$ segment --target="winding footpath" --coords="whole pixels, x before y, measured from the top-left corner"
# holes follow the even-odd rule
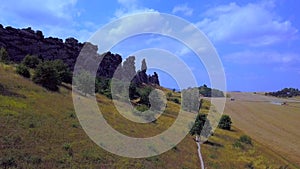
[[[198,154],[200,162],[201,168],[202,169],[204,169],[204,163],[201,152],[201,146],[200,148],[201,143],[200,145],[200,140],[198,136],[196,136],[196,143],[198,147]]]

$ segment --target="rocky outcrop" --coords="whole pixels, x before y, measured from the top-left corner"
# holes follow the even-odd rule
[[[80,51],[84,44],[73,38],[67,38],[64,43],[62,39],[49,37],[46,39],[41,31],[34,31],[30,28],[22,29],[17,29],[10,27],[3,28],[0,24],[0,47],[4,47],[7,51],[13,61],[18,63],[22,61],[24,57],[28,54],[32,55],[36,55],[40,58],[44,60],[48,60],[61,59],[72,69],[76,61],[77,56],[78,56]]]
[[[44,37],[42,31],[35,31],[30,28],[20,29],[13,28],[9,26],[4,28],[0,23],[0,48],[3,47],[6,49],[12,61],[18,63],[22,61],[25,56],[29,54],[38,56],[41,60],[51,60],[60,59],[69,66],[70,70],[73,70],[77,58],[84,47],[87,55],[91,55],[96,57],[102,59],[98,69],[97,75],[103,77],[112,78],[116,69],[120,66],[124,66],[125,70],[129,69],[128,65],[125,61],[122,65],[122,58],[120,55],[109,52],[100,55],[97,53],[98,47],[94,45],[87,42],[81,44],[76,38],[67,38],[64,42],[62,39],[50,37]],[[134,77],[141,77],[135,81],[138,83],[151,83],[159,85],[158,76],[156,73],[151,76],[146,75],[145,71],[140,72],[136,73],[134,66],[134,71],[130,70],[130,73],[134,73],[138,74]],[[128,61],[134,62],[134,56],[131,56]]]

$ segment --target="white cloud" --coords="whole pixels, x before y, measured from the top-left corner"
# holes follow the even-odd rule
[[[64,39],[72,36],[76,38],[82,42],[86,41],[91,34],[98,28],[94,23],[86,21],[87,22],[80,23],[76,21],[76,17],[79,17],[81,12],[80,10],[76,8],[77,0],[45,0],[42,2],[39,0],[33,0],[29,3],[25,0],[13,0],[1,2],[0,9],[0,22],[6,26],[11,26],[19,28],[30,27],[35,30],[42,30],[45,36],[59,37]]]
[[[23,25],[27,24],[28,25],[46,25],[44,24],[53,25],[57,25],[70,24],[72,21],[74,11],[74,7],[77,2],[76,0],[67,0],[63,1],[59,0],[46,0],[42,2],[38,0],[33,0],[29,3],[25,0],[21,0],[17,1],[15,0],[9,1],[1,2],[1,9],[0,14],[2,17],[4,22],[13,22],[16,24]]]
[[[276,63],[286,65],[293,65],[297,63],[298,65],[300,62],[300,57],[298,54],[292,53],[282,53],[274,51],[267,51],[263,52],[255,51],[251,51],[245,50],[247,51],[238,52],[229,54],[224,56],[224,59],[227,61],[235,63],[244,64],[272,64]]]
[[[132,6],[136,6],[137,2],[137,0],[118,0],[118,3],[124,6],[128,7]]]
[[[186,47],[182,47],[179,51],[175,52],[176,54],[176,55],[180,56],[184,56],[192,52],[191,51],[190,49]]]
[[[173,8],[172,12],[173,14],[180,13],[181,13],[186,16],[192,16],[193,14],[193,9],[187,6],[189,5],[186,4],[181,4],[183,5],[178,5]]]
[[[288,20],[281,20],[274,12],[274,3],[266,1],[262,3],[250,3],[244,6],[237,5],[236,3],[231,3],[227,5],[224,5],[209,9],[204,13],[205,19],[195,24],[211,38],[211,39],[215,41],[219,41],[228,42],[236,44],[244,44],[254,46],[260,46],[272,44],[279,42],[284,42],[296,38],[298,30],[292,26],[292,23]]]

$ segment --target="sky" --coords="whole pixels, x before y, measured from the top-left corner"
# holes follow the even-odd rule
[[[287,87],[300,88],[300,41],[299,37],[300,21],[299,0],[217,0],[213,1],[209,0],[186,1],[178,0],[169,1],[161,0],[112,0],[108,1],[90,0],[9,0],[0,0],[0,23],[4,26],[11,26],[19,28],[30,27],[35,30],[42,30],[45,36],[49,36],[63,38],[74,37],[83,42],[87,40],[105,25],[121,17],[143,12],[165,13],[177,16],[193,24],[205,34],[215,48],[222,62],[225,72],[228,91],[272,91]],[[115,53],[120,53],[124,59],[131,54],[138,55],[140,50],[154,48],[162,49],[165,53],[154,52],[158,61],[169,60],[171,66],[173,61],[163,54],[173,54],[182,60],[191,69],[199,85],[211,83],[207,72],[201,61],[197,60],[196,54],[183,44],[171,38],[153,34],[144,34],[125,39],[110,50]],[[133,31],[145,27],[163,27],[168,24],[144,18],[145,22],[141,25],[136,25],[134,19],[119,24],[122,31]],[[175,78],[163,72],[159,72],[161,84],[166,87],[177,88]],[[139,67],[138,63],[142,56],[137,56],[137,68]],[[150,69],[148,73],[155,71]],[[184,73],[180,78],[184,78]]]

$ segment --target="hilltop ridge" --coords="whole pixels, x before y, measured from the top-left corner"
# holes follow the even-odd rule
[[[98,77],[112,78],[116,69],[122,64],[122,59],[121,55],[108,52],[101,54],[97,53],[98,49],[97,45],[94,45],[88,42],[81,43],[76,39],[71,37],[64,40],[58,38],[50,37],[45,37],[42,31],[39,30],[35,31],[31,29],[31,27],[20,29],[14,28],[10,26],[4,27],[0,23],[0,48],[2,47],[6,49],[10,57],[12,62],[19,63],[23,60],[26,55],[34,55],[38,56],[42,60],[54,60],[59,59],[68,65],[69,69],[72,71],[76,62],[76,60],[84,46],[87,46],[88,50],[88,54],[94,56],[101,58],[103,60],[99,66],[97,74]],[[146,75],[146,73],[141,70],[141,72],[136,72],[137,76],[134,80],[136,83],[140,83],[153,84],[159,85],[158,75],[156,72],[152,75]]]

